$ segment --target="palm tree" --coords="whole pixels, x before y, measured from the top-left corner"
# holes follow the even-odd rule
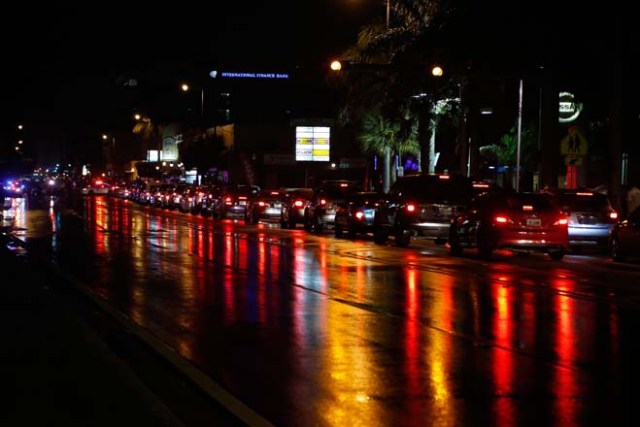
[[[388,27],[378,23],[373,23],[361,29],[358,35],[357,43],[343,54],[343,58],[350,62],[364,65],[342,75],[346,93],[344,106],[341,111],[341,122],[360,121],[366,111],[376,108],[391,122],[401,123],[404,128],[417,129],[419,146],[429,148],[419,150],[420,164],[427,164],[431,173],[435,166],[435,127],[439,122],[439,115],[452,112],[452,108],[444,108],[438,103],[441,99],[454,98],[452,83],[456,77],[452,74],[437,82],[426,71],[437,57],[441,57],[441,33],[451,14],[448,2],[429,0],[397,0],[393,2],[394,22]],[[424,92],[429,96],[418,103],[410,101]],[[390,167],[386,163],[390,156],[385,155],[385,170]]]
[[[411,129],[408,133],[404,131],[399,123],[390,121],[384,118],[378,109],[373,109],[366,112],[362,120],[362,130],[359,136],[360,143],[364,152],[378,154],[384,157],[383,176],[383,191],[388,192],[389,188],[389,184],[395,180],[395,169],[391,163],[391,156],[396,155],[401,156],[405,154],[417,154],[419,151],[419,145],[416,137],[417,133],[415,128]]]
[[[132,134],[139,136],[142,142],[143,153],[151,149],[158,149],[161,147],[163,127],[154,123],[148,117],[144,117],[137,121],[132,130]]]

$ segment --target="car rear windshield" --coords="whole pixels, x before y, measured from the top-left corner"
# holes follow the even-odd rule
[[[610,205],[608,198],[602,194],[595,194],[586,196],[574,194],[566,194],[559,196],[559,204],[568,208],[571,210],[587,212],[596,212],[609,209]]]

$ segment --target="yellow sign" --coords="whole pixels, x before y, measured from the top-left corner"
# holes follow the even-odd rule
[[[585,137],[577,130],[573,130],[566,136],[565,136],[561,142],[561,154],[565,156],[579,157],[586,156],[588,149],[588,143]]]

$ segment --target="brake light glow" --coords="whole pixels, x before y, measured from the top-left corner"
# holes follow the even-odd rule
[[[494,218],[494,222],[497,224],[505,224],[508,222],[508,218],[505,216],[499,215]]]
[[[579,196],[593,196],[593,193],[589,192],[577,192],[576,194]]]
[[[263,201],[259,201],[258,204],[261,208],[262,207],[266,206],[266,203]]]
[[[324,205],[323,206],[327,204],[327,203],[326,199],[321,199],[320,201],[320,205]]]
[[[357,211],[355,214],[355,218],[359,220],[363,220],[364,218],[364,213],[361,211]]]
[[[410,213],[411,213],[415,212],[417,208],[415,204],[411,203],[408,203],[406,206],[406,211]]]
[[[559,225],[563,226],[568,225],[568,219],[563,217],[554,222],[554,225]]]
[[[348,187],[348,184],[346,183],[342,183],[341,182],[340,187],[344,188]]]
[[[303,206],[303,202],[301,200],[297,200],[294,202],[294,206],[299,208]]]
[[[609,218],[612,220],[617,220],[618,218],[618,213],[614,211],[609,213]]]
[[[450,178],[450,176],[448,175],[439,175],[439,179],[444,180],[449,180]]]

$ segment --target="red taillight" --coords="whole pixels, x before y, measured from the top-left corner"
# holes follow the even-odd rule
[[[405,208],[407,212],[412,213],[416,211],[417,209],[416,205],[412,203],[408,203]]]
[[[297,200],[294,202],[294,206],[299,208],[303,206],[303,202],[301,200]]]
[[[364,218],[364,213],[361,211],[357,211],[355,214],[355,218],[359,220],[363,220]]]
[[[232,198],[228,196],[225,199],[225,204],[229,205],[232,204]]]
[[[321,199],[320,201],[320,205],[324,206],[324,205],[328,204],[327,203],[326,199]]]
[[[505,216],[499,215],[494,218],[494,222],[497,224],[501,225],[502,224],[507,224],[508,222],[508,218]]]
[[[568,218],[564,217],[562,217],[558,219],[552,224],[555,226],[567,226],[568,224]]]
[[[618,213],[614,211],[609,213],[609,218],[612,220],[617,220],[618,218]]]
[[[260,207],[263,207],[267,205],[264,201],[259,201],[258,204]]]

